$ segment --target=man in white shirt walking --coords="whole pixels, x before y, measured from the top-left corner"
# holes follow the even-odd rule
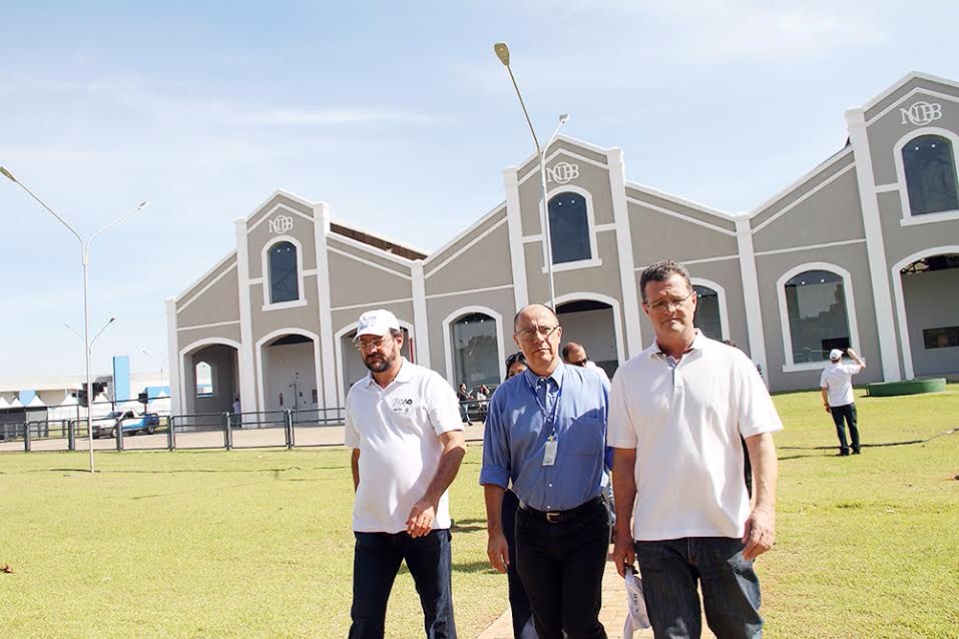
[[[642,576],[645,601],[655,637],[700,638],[703,606],[712,633],[725,639],[757,638],[761,636],[760,587],[753,563],[774,544],[777,459],[772,434],[783,426],[756,368],[743,352],[708,338],[692,325],[698,299],[683,265],[668,260],[648,267],[640,278],[643,308],[654,329],[655,340],[650,347],[621,366],[614,376],[610,398],[608,444],[614,448],[613,481],[617,515],[613,560],[620,575],[636,560]],[[744,480],[743,436],[754,471],[754,501],[750,502]]]
[[[843,352],[839,349],[832,349],[829,355],[830,363],[822,372],[820,384],[823,401],[826,412],[831,413],[835,424],[840,445],[839,456],[848,456],[850,451],[845,432],[844,421],[849,427],[853,454],[860,454],[860,441],[857,423],[857,412],[854,400],[852,377],[866,368],[866,362],[852,349],[847,347],[846,352],[856,364],[842,364]]]
[[[451,386],[434,371],[410,363],[400,355],[404,337],[396,317],[388,311],[376,310],[361,314],[354,343],[370,373],[351,387],[346,400],[345,445],[353,449],[351,466],[356,494],[353,513],[355,547],[350,639],[383,639],[388,597],[401,563],[405,561],[419,593],[425,621],[426,636],[432,639],[456,639],[451,592],[450,520],[447,489],[455,477],[465,454],[465,441],[456,396]]]

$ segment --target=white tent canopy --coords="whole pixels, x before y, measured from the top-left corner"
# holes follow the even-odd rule
[[[33,408],[45,407],[46,406],[39,396],[40,395],[35,395],[26,406]]]
[[[9,407],[10,405],[7,401],[6,399],[1,396],[0,397],[0,409],[4,409]]]

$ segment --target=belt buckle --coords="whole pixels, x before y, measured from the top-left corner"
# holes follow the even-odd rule
[[[545,516],[548,523],[558,523],[560,519],[561,513],[553,511],[551,512],[545,512]]]

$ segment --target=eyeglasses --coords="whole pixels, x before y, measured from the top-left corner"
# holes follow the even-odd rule
[[[384,336],[374,340],[364,341],[358,339],[354,339],[353,344],[358,351],[363,352],[370,350],[370,349],[379,350],[392,339],[392,336]]]
[[[516,332],[516,334],[522,341],[532,341],[537,334],[541,339],[546,339],[555,331],[559,328],[558,324],[551,327],[549,326],[538,326]]]
[[[648,303],[647,306],[650,310],[658,312],[663,311],[670,311],[679,307],[689,299],[693,295],[694,291],[690,291],[690,293],[683,297],[679,298],[673,298],[661,299],[651,303]]]

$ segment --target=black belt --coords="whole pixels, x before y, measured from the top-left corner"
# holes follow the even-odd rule
[[[595,505],[605,503],[601,494],[571,509],[563,511],[542,511],[535,509],[520,501],[519,506],[522,510],[539,519],[541,519],[549,523],[560,523],[577,517]]]

